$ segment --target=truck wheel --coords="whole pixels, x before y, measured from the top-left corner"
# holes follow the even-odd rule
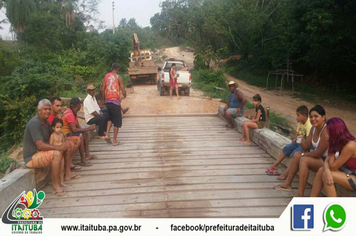
[[[190,96],[190,88],[186,88],[184,92],[186,96]]]

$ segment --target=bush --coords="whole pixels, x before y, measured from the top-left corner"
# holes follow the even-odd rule
[[[0,173],[5,173],[6,171],[9,167],[11,163],[16,162],[16,161],[10,158],[6,155],[3,153],[1,153],[0,156]]]

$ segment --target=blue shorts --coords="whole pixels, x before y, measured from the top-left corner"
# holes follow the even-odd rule
[[[225,111],[228,112],[229,112],[231,116],[231,117],[235,118],[238,117],[242,117],[243,115],[243,113],[241,113],[237,114],[237,112],[236,108],[229,108]],[[225,106],[226,105],[222,105],[218,107],[220,108],[219,109],[221,113],[222,113]]]
[[[294,143],[291,143],[285,146],[282,151],[283,151],[283,153],[287,156],[293,157],[296,152],[303,152],[303,149],[302,149],[300,144],[298,143],[292,142]]]

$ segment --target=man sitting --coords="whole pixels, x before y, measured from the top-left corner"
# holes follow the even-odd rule
[[[51,113],[48,119],[48,123],[49,122],[51,126],[53,121],[56,118],[60,118],[60,114],[62,110],[62,102],[61,98],[57,97],[53,97],[50,101],[51,101]],[[66,139],[69,143],[70,144],[68,148],[68,150],[70,154],[70,160],[73,160],[75,154],[79,148],[80,144],[80,140],[78,136],[74,136],[72,137],[66,137]],[[77,176],[76,173],[71,171],[72,170],[80,170],[81,168],[80,166],[76,166],[71,162],[69,163],[65,163],[65,179],[68,180],[72,178],[78,178],[78,174]]]
[[[52,171],[52,186],[55,194],[59,196],[64,196],[65,194],[59,183],[60,166],[61,164],[63,153],[68,162],[69,156],[67,151],[68,145],[67,141],[60,145],[50,145],[49,140],[51,132],[51,127],[47,119],[49,118],[51,111],[51,104],[49,100],[43,98],[38,104],[38,112],[27,124],[25,130],[23,142],[23,154],[25,163],[27,167],[32,168],[42,168],[51,165]]]
[[[94,124],[99,126],[98,133],[100,139],[105,139],[106,133],[107,123],[107,119],[102,113],[99,106],[95,96],[95,88],[93,84],[88,84],[87,86],[87,90],[88,94],[84,101],[84,115],[86,123],[90,125]]]
[[[76,137],[74,136],[80,137],[81,144],[79,148],[80,155],[81,157],[81,161],[80,165],[85,166],[93,166],[88,160],[97,158],[95,155],[91,156],[89,152],[89,139],[87,131],[91,131],[96,129],[96,125],[92,125],[87,128],[82,128],[79,124],[77,114],[81,110],[82,101],[77,97],[75,97],[70,100],[70,107],[63,114],[62,119],[63,123],[63,127],[62,131],[65,137]],[[84,155],[84,151],[85,153],[87,155]]]
[[[227,104],[225,106],[223,105],[220,106],[219,109],[221,113],[226,120],[227,124],[226,125],[227,129],[232,129],[233,127],[233,119],[244,114],[244,106],[247,100],[246,99],[240,90],[237,89],[238,85],[238,84],[233,81],[230,81],[228,87],[229,85],[230,92],[231,92],[228,98]]]
[[[52,122],[54,118],[60,118],[59,115],[61,112],[62,106],[62,102],[61,98],[57,97],[54,97],[50,99],[51,105],[51,113],[48,119],[48,121],[52,126]]]

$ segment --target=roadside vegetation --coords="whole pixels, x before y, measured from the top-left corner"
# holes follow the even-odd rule
[[[105,29],[101,34],[97,31],[104,28],[96,18],[98,0],[90,1],[42,1],[28,0],[25,5],[20,1],[2,1],[0,7],[7,9],[7,16],[17,37],[17,41],[5,41],[0,38],[0,121],[0,150],[5,152],[17,143],[21,143],[25,125],[35,113],[37,102],[41,99],[56,96],[72,97],[76,96],[84,97],[86,84],[93,83],[97,85],[102,82],[103,77],[110,69],[111,63],[116,62],[120,64],[120,72],[125,72],[128,65],[129,51],[133,49],[132,33],[137,33],[141,43],[141,48],[156,48],[177,45],[175,43],[155,34],[150,27],[141,28],[134,18],[127,20],[122,18],[113,35],[112,29]],[[123,76],[127,85],[128,77]]]
[[[4,153],[0,153],[0,173],[0,177],[3,177],[1,176],[3,173],[4,175],[6,171],[10,165],[12,163],[16,162],[15,160],[10,158],[9,156]]]
[[[268,71],[278,69],[289,69],[304,75],[303,85],[299,84],[297,89],[302,95],[309,94],[318,96],[324,94],[341,94],[348,99],[355,101],[356,88],[353,83],[356,72],[356,11],[356,2],[352,0],[316,0],[312,1],[306,0],[295,1],[291,0],[192,0],[170,1],[162,1],[162,11],[151,18],[152,28],[163,35],[172,38],[181,38],[186,40],[188,45],[195,49],[195,68],[209,68],[212,62],[219,63],[223,59],[234,59],[235,63],[228,63],[228,69],[232,74],[253,84],[264,87]],[[306,99],[312,99],[313,96],[308,95]],[[275,85],[270,83],[271,88]]]

